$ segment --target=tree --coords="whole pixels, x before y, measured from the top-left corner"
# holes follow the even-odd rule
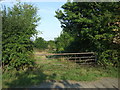
[[[56,49],[57,52],[61,52],[68,51],[66,49],[69,45],[74,39],[74,38],[70,36],[71,35],[66,32],[62,32],[60,36],[59,37],[55,39],[56,47],[57,51]]]
[[[42,50],[47,49],[47,45],[48,46],[46,41],[41,37],[38,37],[34,42],[34,46],[39,49]]]
[[[51,40],[47,41],[48,46],[48,50],[51,51],[56,51],[56,45],[54,40]]]
[[[33,35],[37,34],[37,33],[36,29],[37,23],[40,19],[37,15],[37,8],[31,5],[18,3],[11,8],[7,8],[5,7],[2,13],[2,46],[2,64],[4,69],[9,68],[17,68],[15,69],[19,70],[26,67],[27,68],[33,65],[34,65],[34,61],[31,57],[30,59],[32,53],[33,47],[33,43],[30,39]]]
[[[105,62],[104,65],[111,64],[111,62],[115,61],[116,63],[118,60],[118,53],[117,48],[115,48],[113,41],[114,36],[115,38],[116,32],[114,32],[114,29],[118,29],[119,27],[113,23],[119,21],[115,18],[119,16],[119,3],[113,2],[106,3],[104,2],[80,2],[82,3],[76,2],[67,2],[67,3],[62,6],[62,7],[64,10],[65,11],[60,10],[56,11],[56,18],[58,18],[61,23],[61,27],[63,28],[63,31],[70,33],[73,38],[74,36],[74,40],[68,48],[71,47],[73,48],[68,50],[77,52],[81,52],[92,51],[97,52],[100,62]],[[103,58],[104,55],[108,56],[107,58]],[[116,55],[112,55],[112,53],[113,53]],[[109,55],[110,53],[111,55]]]

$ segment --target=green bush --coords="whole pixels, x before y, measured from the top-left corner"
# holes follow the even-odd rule
[[[47,49],[48,44],[47,43],[42,37],[38,37],[34,42],[34,47],[41,50]]]
[[[2,61],[3,69],[8,69],[17,68],[15,69],[19,70],[26,67],[27,68],[32,65],[34,65],[34,63],[33,58],[30,57],[32,53],[33,47],[33,43],[30,39],[32,36],[37,34],[36,28],[38,20],[41,19],[36,15],[37,9],[37,8],[32,6],[32,5],[18,3],[11,8],[4,8],[2,15],[3,16],[2,19],[3,26],[2,29]]]
[[[109,66],[117,66],[115,67],[119,66],[119,62],[118,59],[119,61],[118,56],[118,52],[115,50],[105,50],[107,51],[103,51],[103,52],[99,54],[98,60],[99,59],[98,63],[101,65],[106,66],[104,67]]]
[[[115,36],[119,35],[119,17],[119,11],[118,6],[119,8],[119,3],[113,2],[108,3],[100,2],[92,2],[88,3],[80,2],[82,3],[74,2],[68,2],[61,6],[61,8],[64,10],[57,10],[56,13],[55,17],[59,20],[63,29],[63,32],[66,32],[67,34],[73,38],[73,40],[68,43],[65,42],[70,40],[68,39],[70,38],[64,38],[67,35],[63,33],[63,37],[62,38],[62,34],[59,38],[57,38],[58,45],[57,48],[59,46],[58,50],[66,52],[94,52],[98,53],[99,64],[100,63],[105,66],[108,65],[117,66],[118,64],[118,55],[119,43],[115,42],[120,40]],[[115,38],[116,40],[116,41],[114,40]],[[113,8],[115,9],[112,9]]]

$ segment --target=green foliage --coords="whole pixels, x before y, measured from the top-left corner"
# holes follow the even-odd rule
[[[48,46],[46,41],[41,37],[38,37],[34,42],[34,46],[39,49],[42,50],[47,49],[47,45]]]
[[[119,60],[118,56],[118,52],[115,50],[107,50],[105,51],[99,54],[102,54],[100,55],[99,55],[99,59],[98,63],[105,66],[105,67],[107,66],[111,66],[118,67],[116,66],[120,65],[120,61],[117,60]]]
[[[88,3],[80,2],[82,3],[76,2],[67,2],[67,3],[62,6],[62,7],[64,10],[65,11],[60,10],[56,11],[56,18],[58,18],[61,23],[61,27],[63,28],[63,31],[68,33],[75,39],[65,48],[67,49],[63,49],[64,47],[62,46],[62,50],[68,51],[71,52],[82,52],[91,51],[95,52],[100,55],[98,57],[99,59],[104,56],[104,55],[109,49],[111,53],[118,52],[118,45],[113,43],[113,40],[115,36],[118,32],[114,31],[115,30],[119,30],[119,26],[114,22],[119,22],[119,9],[118,9],[120,4],[115,2],[111,2],[107,3],[103,2],[86,2]],[[112,62],[116,61],[116,55],[115,58],[113,54],[112,58],[108,53],[108,55],[107,57],[111,58]],[[99,60],[106,65],[109,65],[106,60],[104,63],[102,58],[102,60]],[[106,56],[105,57],[106,59]]]
[[[66,47],[70,45],[69,44],[73,41],[73,37],[71,36],[69,36],[71,35],[66,32],[64,32],[62,33],[61,34],[58,38],[55,38],[56,47],[57,51],[56,49],[57,52],[61,52],[65,51]]]
[[[56,51],[56,46],[55,41],[51,40],[50,40],[48,41],[47,42],[48,46],[48,50],[51,51]]]
[[[35,64],[34,63],[32,56],[30,59],[30,57],[32,53],[33,47],[33,43],[30,39],[33,35],[37,34],[36,28],[37,24],[37,23],[40,19],[37,15],[37,8],[32,6],[32,5],[18,3],[11,8],[4,8],[2,15],[3,16],[2,19],[3,26],[2,27],[2,58],[3,68],[5,69],[10,68],[8,69],[15,68],[18,70],[22,68],[28,67]]]

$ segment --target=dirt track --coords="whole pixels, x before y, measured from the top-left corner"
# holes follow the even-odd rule
[[[102,78],[99,80],[90,82],[86,81],[79,81],[81,82],[66,80],[57,81],[53,81],[51,80],[52,81],[47,81],[39,85],[33,86],[30,88],[118,88],[118,79],[116,78]]]

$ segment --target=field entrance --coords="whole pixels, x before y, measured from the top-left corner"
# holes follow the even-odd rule
[[[94,52],[86,52],[84,53],[56,53],[58,54],[54,53],[48,53],[50,54],[42,53],[36,53],[35,55],[39,58],[41,58],[41,60],[45,60],[45,62],[50,61],[52,61],[54,64],[54,61],[60,63],[65,63],[69,64],[67,65],[72,64],[76,66],[76,64],[81,65],[95,65],[97,61],[97,60],[96,56]],[[54,65],[61,66],[62,66],[64,65],[55,63]]]
[[[95,53],[91,52],[83,53],[63,53],[57,54],[42,52],[36,52],[35,54],[36,62],[45,74],[48,75],[47,79],[50,80],[67,80],[84,81],[88,81],[95,80],[95,79],[103,74],[104,70],[100,69],[96,67],[92,67],[95,66],[96,66],[96,57]]]

